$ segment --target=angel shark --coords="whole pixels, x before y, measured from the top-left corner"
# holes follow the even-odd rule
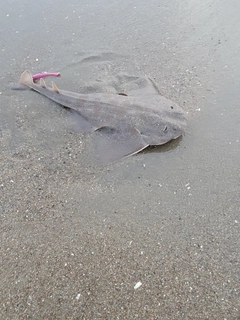
[[[187,123],[185,114],[182,108],[175,103],[158,94],[131,95],[121,94],[99,93],[82,94],[58,89],[55,83],[52,83],[52,88],[47,87],[42,77],[39,84],[34,82],[32,74],[27,70],[22,73],[20,80],[20,84],[28,87],[47,97],[60,105],[68,108],[74,110],[78,117],[78,132],[94,132],[96,143],[96,153],[101,163],[108,163],[137,153],[150,145],[162,145],[173,139],[177,138],[183,134]]]

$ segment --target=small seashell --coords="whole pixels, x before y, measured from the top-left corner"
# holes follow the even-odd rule
[[[139,280],[139,283],[138,281],[134,287],[135,290],[139,288],[142,284]]]

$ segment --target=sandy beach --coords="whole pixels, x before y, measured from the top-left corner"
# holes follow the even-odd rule
[[[2,5],[0,24],[1,45],[0,114],[0,319],[92,319],[226,320],[240,320],[240,276],[239,272],[240,240],[240,172],[239,166],[240,138],[239,84],[240,80],[239,41],[240,33],[239,2],[232,0],[230,4],[221,0],[200,2],[189,0],[182,2],[176,1],[84,1],[45,1],[31,3],[25,0],[16,3],[8,1]],[[80,134],[71,130],[71,119],[67,110],[33,91],[14,91],[10,88],[18,82],[20,75],[26,68],[33,73],[45,71],[60,72],[62,77],[54,79],[59,88],[76,92],[116,92],[121,88],[127,91],[132,80],[150,78],[161,94],[179,104],[187,112],[188,126],[184,136],[163,146],[149,148],[138,154],[104,166],[96,165],[93,160],[94,152],[90,134]],[[49,85],[52,79],[45,79]]]

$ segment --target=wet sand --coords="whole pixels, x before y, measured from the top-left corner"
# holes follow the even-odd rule
[[[1,52],[0,103],[0,222],[1,238],[0,289],[0,319],[226,319],[240,319],[239,285],[240,281],[239,272],[240,175],[239,164],[240,138],[239,85],[240,75],[238,2],[233,0],[231,6],[220,1],[206,1],[200,4],[190,0],[181,4],[177,1],[126,2],[88,1],[53,1],[51,5],[44,1],[29,4],[26,0],[14,5],[10,1],[3,5],[0,15]],[[42,71],[60,71],[63,76],[55,81],[60,88],[73,91],[92,90],[91,83],[99,83],[99,90],[111,91],[110,82],[120,73],[151,78],[158,84],[161,94],[181,105],[188,113],[188,128],[184,137],[162,147],[152,148],[116,163],[105,166],[95,166],[92,160],[92,148],[90,136],[70,132],[68,112],[40,95],[28,91],[18,92],[9,90],[26,68],[35,73]]]

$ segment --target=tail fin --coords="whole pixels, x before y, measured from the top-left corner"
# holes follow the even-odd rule
[[[27,86],[32,86],[34,84],[33,80],[32,75],[28,70],[26,70],[21,74],[19,83]]]

